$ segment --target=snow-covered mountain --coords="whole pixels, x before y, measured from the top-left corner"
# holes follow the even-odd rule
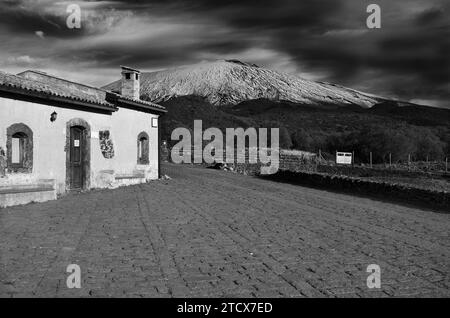
[[[300,104],[315,105],[358,105],[364,108],[368,108],[380,102],[383,98],[333,84],[308,80],[299,77],[265,69],[253,64],[244,63],[236,60],[222,60],[213,62],[206,62],[154,72],[141,73],[141,98],[155,102],[166,101],[174,97],[187,96],[197,96],[205,98],[209,103],[216,106],[235,105],[247,100],[265,99],[275,101],[287,101]],[[120,91],[120,80],[102,87],[109,90]]]

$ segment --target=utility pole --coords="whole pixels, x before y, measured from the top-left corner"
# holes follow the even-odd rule
[[[372,168],[372,152],[370,152],[370,168]]]

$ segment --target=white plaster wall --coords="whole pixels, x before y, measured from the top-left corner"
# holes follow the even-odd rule
[[[121,108],[111,115],[106,115],[68,109],[4,98],[0,97],[0,145],[6,152],[6,131],[9,126],[15,123],[25,123],[33,132],[33,173],[26,178],[43,179],[56,179],[58,192],[64,192],[65,188],[66,168],[66,155],[65,151],[66,133],[66,123],[73,118],[81,118],[88,122],[91,127],[91,188],[107,186],[99,181],[99,172],[103,170],[113,170],[117,173],[124,174],[131,174],[136,169],[147,169],[147,178],[152,179],[158,178],[158,135],[157,128],[151,128],[151,118],[159,115],[148,114],[132,110]],[[149,135],[150,163],[147,167],[137,166],[137,136],[143,130]],[[98,135],[99,130],[109,130],[114,144],[115,157],[111,159],[104,158],[100,150]],[[56,122],[50,122],[50,115],[54,110],[58,113]]]

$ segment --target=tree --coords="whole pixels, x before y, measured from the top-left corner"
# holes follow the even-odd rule
[[[279,136],[280,140],[279,141],[279,145],[280,149],[291,149],[293,145],[289,132],[286,127],[280,127],[279,132]]]
[[[291,135],[291,139],[293,144],[293,148],[295,149],[302,150],[307,150],[305,149],[309,148],[310,140],[308,140],[309,136],[303,129],[301,129],[296,131]]]
[[[444,155],[445,145],[439,138],[428,130],[423,130],[419,136],[417,136],[416,143],[416,148],[415,157],[419,160],[427,160],[425,159],[434,160],[438,160],[443,159]]]

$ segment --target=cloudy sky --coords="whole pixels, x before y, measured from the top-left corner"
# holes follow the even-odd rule
[[[205,0],[102,1],[0,0],[0,70],[15,73],[27,69],[39,69],[66,78],[98,86],[106,84],[119,77],[119,65],[126,65],[149,71],[219,59],[237,59],[280,71],[299,75],[306,78],[337,83],[367,92],[419,103],[450,108],[450,1],[444,0],[230,0],[219,1]],[[381,6],[381,29],[367,29],[367,6],[370,2]],[[67,6],[76,2],[81,8],[81,29],[67,28]]]

